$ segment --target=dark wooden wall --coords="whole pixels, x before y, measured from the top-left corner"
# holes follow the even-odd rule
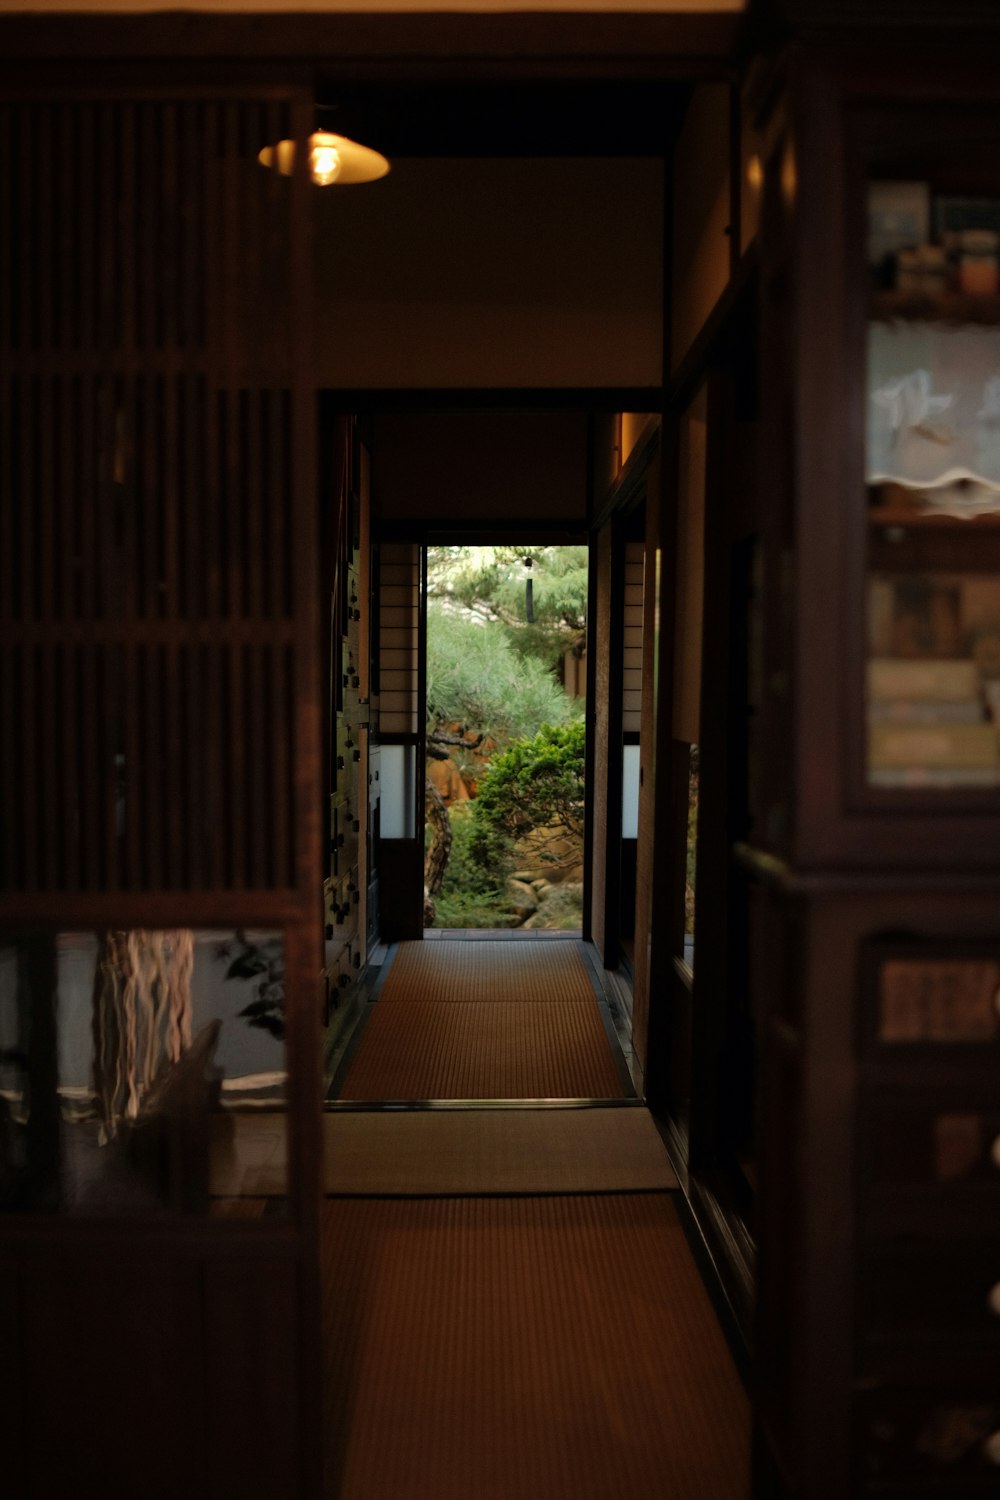
[[[588,429],[586,412],[487,411],[473,412],[428,411],[414,414],[384,414],[375,418],[373,488],[381,522],[445,522],[454,527],[538,522],[563,523],[580,530],[586,525],[588,497]]]

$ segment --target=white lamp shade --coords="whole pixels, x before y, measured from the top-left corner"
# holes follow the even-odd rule
[[[378,180],[390,172],[390,163],[383,155],[346,137],[325,131],[316,131],[310,138],[311,176],[318,185],[348,185]],[[263,148],[257,156],[263,166],[276,170],[283,175],[290,176],[294,169],[295,141],[283,140],[274,145]]]

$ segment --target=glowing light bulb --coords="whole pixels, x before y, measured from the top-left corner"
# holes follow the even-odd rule
[[[309,137],[308,146],[309,175],[313,185],[324,186],[373,182],[390,172],[390,162],[381,154],[346,137],[325,131],[316,131]],[[295,141],[283,140],[272,146],[266,146],[257,154],[260,164],[287,177],[294,174]]]
[[[310,170],[313,181],[322,186],[333,184],[339,176],[342,168],[342,159],[337,146],[337,138],[327,132],[317,131],[310,138]]]

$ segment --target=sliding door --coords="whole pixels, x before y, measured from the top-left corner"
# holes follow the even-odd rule
[[[0,966],[0,1342],[8,1352],[0,1379],[0,1489],[13,1494],[273,1495],[317,1493],[319,1002],[321,888],[314,393],[310,372],[310,186],[303,170],[284,180],[258,165],[263,145],[309,134],[312,100],[295,91],[32,93],[21,80],[0,96]],[[270,1172],[253,1178],[247,1144],[267,1114],[278,1143]]]

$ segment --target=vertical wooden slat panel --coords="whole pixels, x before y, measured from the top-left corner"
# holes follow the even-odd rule
[[[99,503],[97,426],[98,422],[97,381],[88,374],[81,380],[80,425],[81,480],[80,506],[81,510],[81,609],[84,622],[81,672],[81,704],[79,751],[83,794],[81,798],[82,888],[91,890],[100,888],[102,867],[99,812],[100,790],[96,647],[93,640],[93,625],[96,615],[96,515]],[[87,733],[85,727],[95,726]]]
[[[226,569],[226,603],[228,615],[235,620],[243,614],[243,595],[240,568],[240,533],[239,494],[235,478],[238,472],[239,422],[239,290],[234,269],[238,265],[241,228],[239,210],[239,121],[235,106],[225,106],[224,137],[224,169],[223,238],[226,273],[224,277],[224,318],[223,339],[225,407],[223,460],[225,480],[224,526]]]
[[[222,673],[218,643],[214,641],[204,647],[201,653],[204,691],[204,706],[203,783],[206,812],[206,858],[208,885],[218,888],[224,884],[224,855],[226,835],[218,769],[218,741],[215,736],[217,727],[221,722]]]
[[[240,325],[241,287],[240,283],[241,249],[240,241],[241,221],[241,112],[237,104],[227,103],[220,106],[220,168],[219,205],[221,220],[221,256],[222,285],[220,289],[218,343],[216,352],[220,359],[226,385],[231,391],[238,388],[239,353],[241,348]]]
[[[0,350],[9,351],[13,348],[12,325],[12,306],[14,298],[14,280],[13,267],[16,220],[14,209],[13,128],[13,110],[9,104],[0,103],[0,222],[7,226],[6,232],[0,236]]]
[[[291,775],[292,757],[289,746],[292,721],[292,711],[289,661],[290,649],[278,647],[273,654],[273,702],[275,706],[275,719],[278,729],[272,741],[274,760],[274,787],[280,790],[273,800],[272,810],[276,876],[279,882],[290,886],[293,882],[292,839],[290,825],[290,802],[288,790]]]
[[[37,793],[37,758],[35,753],[38,725],[38,709],[36,695],[36,647],[30,639],[23,650],[23,711],[17,729],[21,742],[21,785],[23,792],[23,814],[26,830],[36,829],[36,838],[26,837],[24,847],[26,888],[36,891],[39,881],[39,832],[41,827]],[[21,483],[20,508],[22,527],[22,596],[24,621],[30,627],[38,618],[35,565],[35,521],[37,514],[33,460],[36,436],[34,417],[36,404],[35,380],[30,377],[24,381],[21,408]]]
[[[145,683],[146,689],[145,736],[143,749],[146,774],[147,800],[143,818],[144,843],[147,851],[146,879],[149,889],[158,890],[167,888],[165,863],[166,845],[166,806],[163,767],[164,737],[163,706],[165,688],[163,680],[164,648],[159,644],[150,644],[146,652]]]
[[[36,501],[34,465],[35,437],[33,418],[35,403],[35,378],[28,375],[21,378],[19,395],[20,439],[19,443],[20,469],[20,492],[17,498],[17,508],[19,517],[21,553],[20,563],[21,605],[22,618],[27,622],[37,618],[37,605],[35,595],[35,555],[34,538],[38,514]]]
[[[39,138],[40,112],[36,112],[34,118],[26,115],[23,139],[21,169],[24,176],[28,208],[25,271],[30,292],[28,325],[25,330],[24,348],[36,353],[42,342],[42,318],[43,278],[36,273],[40,262],[39,251],[41,237],[40,202],[41,174],[39,168]]]
[[[247,871],[248,824],[251,814],[247,792],[247,765],[246,700],[244,680],[244,652],[234,640],[227,651],[229,726],[230,741],[227,790],[229,795],[229,836],[233,886],[238,889],[248,884]]]
[[[79,618],[78,583],[80,544],[79,486],[80,482],[78,445],[79,429],[79,380],[67,374],[59,384],[54,413],[56,436],[54,451],[56,493],[59,501],[62,530],[55,559],[59,613],[67,625],[75,625]]]
[[[281,402],[273,391],[267,393],[262,425],[266,434],[266,452],[263,471],[267,492],[268,535],[267,564],[265,576],[265,614],[272,619],[279,619],[285,616],[282,582],[285,535],[283,508],[279,502],[282,467],[282,431]]]
[[[206,611],[213,630],[208,661],[206,719],[206,782],[208,806],[209,880],[214,887],[225,884],[224,848],[226,837],[226,827],[220,759],[222,750],[222,643],[220,637],[222,606],[222,550],[220,532],[218,433],[221,398],[212,389],[207,405],[206,480],[206,507],[209,565],[206,583]]]
[[[98,754],[100,713],[97,704],[97,650],[92,641],[86,641],[81,650],[80,684],[81,704],[80,725],[94,726],[92,732],[80,734],[78,747],[81,769],[82,794],[80,800],[82,858],[81,871],[81,887],[87,891],[101,888],[103,867],[101,838],[102,824],[100,816],[101,796],[101,783]]]
[[[0,621],[9,629],[15,615],[14,580],[16,568],[14,512],[18,502],[16,493],[17,467],[14,450],[15,436],[13,419],[14,381],[0,365]],[[0,284],[0,298],[4,289]],[[12,721],[8,718],[5,722],[10,725]]]
[[[143,268],[137,263],[144,243],[143,228],[139,208],[139,193],[137,185],[137,153],[140,149],[140,106],[126,102],[117,110],[118,126],[114,144],[119,160],[116,187],[118,196],[117,209],[125,232],[114,237],[118,251],[116,271],[119,309],[117,339],[128,357],[142,342],[141,314],[149,305],[138,289]]]
[[[14,647],[0,641],[0,721],[5,727],[0,736],[0,886],[17,886],[19,875],[16,847],[16,821],[19,795],[16,789],[16,773],[15,740],[12,728],[18,708],[14,688]]]
[[[178,310],[176,341],[179,349],[192,352],[199,347],[198,311],[201,276],[197,185],[204,172],[199,150],[197,134],[199,112],[197,104],[190,103],[180,112],[177,123],[177,174],[176,197],[180,209],[177,246],[178,290]]]
[[[88,373],[81,377],[79,387],[79,451],[80,457],[79,480],[80,545],[79,564],[80,614],[84,621],[93,622],[97,615],[96,568],[96,517],[99,503],[97,430],[99,421],[96,380]]]
[[[150,620],[161,616],[158,582],[161,566],[159,538],[162,503],[156,436],[158,417],[158,378],[150,374],[135,377],[136,416],[137,426],[134,433],[137,467],[133,501],[130,507],[137,519],[136,536],[136,572],[138,580],[136,607],[140,616]]]
[[[60,520],[55,489],[54,462],[55,439],[53,419],[54,381],[52,375],[38,377],[36,385],[38,407],[36,436],[37,501],[38,618],[47,622],[55,620],[60,612],[55,590],[54,557],[59,540],[58,528]]]
[[[16,825],[19,797],[15,776],[15,728],[18,710],[14,689],[14,618],[13,575],[15,566],[13,516],[15,476],[14,440],[12,416],[13,384],[0,359],[0,885],[15,885],[19,876],[15,851]],[[0,240],[5,242],[0,255],[0,351],[7,351],[10,339],[9,289],[2,276],[10,274],[10,257],[5,235]],[[10,170],[10,110],[0,106],[0,212],[9,205],[10,183],[2,175]]]
[[[106,883],[112,891],[128,885],[127,862],[128,855],[130,795],[128,757],[130,745],[134,755],[137,741],[137,725],[126,721],[123,700],[126,681],[128,647],[117,644],[103,649],[99,659],[103,669],[102,700],[106,705],[104,723],[105,737],[102,749],[104,818],[106,833]],[[131,802],[134,807],[136,793],[134,784],[131,789]]]
[[[133,244],[135,273],[130,285],[130,314],[134,319],[134,337],[125,341],[148,354],[155,346],[156,310],[163,290],[157,284],[154,256],[153,206],[155,190],[155,140],[153,130],[153,105],[143,102],[135,108],[135,127],[129,155],[129,178],[126,189],[126,201],[133,204],[136,227]]]
[[[115,108],[109,102],[97,108],[98,127],[96,132],[94,177],[98,187],[93,218],[87,237],[88,246],[93,246],[97,292],[93,350],[100,360],[109,360],[114,339],[115,313],[116,235],[99,239],[98,223],[110,223],[118,207],[114,193],[113,166],[118,145]],[[109,617],[111,577],[115,556],[110,508],[113,449],[108,447],[109,417],[115,378],[109,373],[94,378],[92,389],[93,402],[91,431],[97,435],[91,472],[93,487],[91,501],[96,518],[92,549],[87,558],[87,577],[94,582],[94,620]]]
[[[64,883],[67,890],[79,889],[85,884],[82,860],[82,805],[90,799],[81,793],[81,760],[82,742],[90,737],[79,732],[80,726],[86,722],[81,694],[81,651],[78,645],[70,644],[66,647],[64,664],[63,727],[63,779],[64,809],[62,814],[65,832],[66,862]]]
[[[222,610],[221,577],[223,558],[221,538],[219,490],[219,428],[221,417],[221,398],[218,392],[218,372],[214,360],[207,377],[203,406],[205,425],[204,469],[202,481],[205,590],[206,618],[216,621]],[[218,184],[212,164],[221,151],[221,120],[219,111],[213,110],[207,115],[205,151],[209,165],[203,177],[204,239],[207,332],[217,361],[221,352],[221,314],[224,290],[221,213]]]
[[[242,455],[245,478],[246,511],[244,525],[247,539],[246,558],[248,585],[246,608],[250,618],[263,626],[263,506],[259,435],[262,416],[262,393],[255,388],[247,397]],[[267,793],[264,776],[263,732],[261,725],[250,738],[249,791],[250,868],[252,885],[264,887],[267,883],[267,824],[263,815]],[[262,712],[269,714],[262,668],[264,645],[262,638],[247,654],[247,691],[251,714],[254,718]],[[254,216],[254,232],[260,234],[260,221]]]
[[[265,758],[263,743],[267,736],[267,730],[260,717],[262,712],[270,715],[264,692],[263,662],[264,644],[260,643],[245,648],[243,653],[245,661],[244,682],[248,708],[248,731],[245,736],[249,749],[246,821],[248,836],[247,864],[250,884],[256,888],[264,888],[269,884],[265,810],[268,792],[264,774]]]
[[[60,740],[59,707],[61,692],[62,651],[50,636],[39,648],[38,692],[39,696],[39,718],[36,755],[40,763],[39,796],[43,856],[40,873],[43,889],[55,890],[61,889],[60,868],[61,840],[59,836],[59,801],[61,794],[61,784],[58,748]]]
[[[275,736],[268,734],[259,736],[257,748],[260,766],[260,782],[263,787],[263,797],[257,809],[257,816],[263,848],[262,859],[265,884],[278,887],[284,883],[277,859],[277,841],[275,825],[274,800],[270,794],[273,787],[277,784],[276,771]],[[262,642],[258,655],[261,701],[268,705],[268,712],[273,715],[276,708],[274,693],[274,650],[268,642]]]
[[[208,762],[206,782],[209,790],[210,883],[219,889],[229,884],[230,870],[228,855],[229,848],[228,807],[223,795],[222,752],[222,738],[227,721],[224,712],[227,677],[225,666],[225,649],[217,638],[212,643],[209,655],[206,754]]]
[[[166,350],[176,349],[180,342],[180,247],[183,219],[183,209],[178,193],[178,108],[168,101],[160,113],[162,171],[158,185],[163,207],[160,217],[158,244],[162,260],[161,275],[164,305],[162,336],[162,347]]]
[[[163,520],[161,572],[163,587],[161,595],[162,613],[168,620],[175,621],[183,617],[185,612],[182,584],[185,569],[183,527],[187,514],[181,502],[179,473],[184,454],[184,443],[189,438],[182,425],[180,410],[183,386],[172,372],[162,380],[159,406],[160,426],[158,447],[163,471]]]
[[[204,481],[204,427],[205,381],[188,372],[181,378],[179,408],[180,434],[179,448],[182,459],[178,481],[177,506],[184,523],[178,527],[182,545],[179,556],[178,607],[192,623],[203,620],[207,611],[204,584],[207,564],[202,526],[206,496]]]
[[[265,393],[255,389],[249,396],[246,418],[243,462],[246,479],[246,513],[244,522],[247,540],[247,567],[248,575],[247,612],[252,619],[260,621],[265,618],[263,585],[264,557],[263,499],[260,437],[264,419]]]
[[[57,173],[56,219],[58,239],[59,282],[58,287],[58,307],[55,336],[57,344],[67,351],[78,347],[74,290],[75,268],[78,256],[75,178],[77,168],[72,108],[66,101],[57,105],[55,113],[55,130]]]
[[[51,350],[54,344],[54,296],[58,263],[54,238],[52,190],[53,180],[53,106],[47,105],[39,108],[36,115],[33,168],[36,176],[33,186],[37,210],[37,237],[35,246],[36,286],[38,301],[36,344],[42,350]]]
[[[79,445],[81,410],[79,377],[67,377],[62,381],[62,396],[57,404],[59,468],[58,486],[63,498],[62,567],[60,571],[63,619],[67,622],[60,738],[62,766],[59,787],[66,856],[64,884],[67,889],[77,889],[81,880],[80,858],[79,773],[81,726],[79,711],[79,662],[76,644],[80,614],[79,564],[82,555],[80,501],[81,478]],[[66,329],[71,329],[72,321],[67,303]]]
[[[3,289],[3,299],[6,309],[6,331],[5,346],[13,353],[20,345],[20,322],[25,296],[21,273],[24,228],[19,166],[22,109],[15,104],[7,105],[5,134],[7,143],[4,165],[4,180],[0,187],[6,186],[5,205],[11,230],[6,239],[5,251],[8,257],[6,264],[10,284]]]
[[[21,104],[13,110],[13,146],[11,166],[12,180],[18,184],[16,194],[11,193],[16,202],[17,254],[12,276],[11,304],[14,327],[12,345],[25,352],[30,348],[33,317],[34,283],[28,272],[32,257],[32,210],[30,194],[30,177],[32,166],[27,144],[29,110],[27,105]]]
[[[83,351],[93,351],[97,346],[97,311],[99,306],[97,236],[98,177],[96,143],[96,109],[82,105],[75,112],[74,132],[78,142],[76,165],[78,243],[77,274],[74,311],[78,320],[79,346]]]
[[[182,597],[186,555],[181,534],[182,505],[179,472],[184,455],[184,443],[191,440],[180,419],[180,400],[184,391],[173,374],[166,379],[161,448],[165,471],[164,504],[164,614],[170,626],[165,659],[165,757],[168,846],[167,882],[172,889],[183,888],[190,879],[186,866],[183,818],[191,816],[184,722],[184,701],[187,678],[181,673],[190,656],[178,646],[179,624],[184,614]],[[193,832],[189,842],[198,843],[199,835]]]
[[[204,294],[203,306],[206,350],[217,360],[222,348],[223,281],[221,275],[223,256],[220,197],[221,193],[222,123],[221,108],[207,105],[205,110],[203,150],[205,166],[201,174],[199,199],[203,229],[202,241]]]
[[[243,564],[245,555],[241,509],[240,440],[241,415],[239,285],[237,273],[243,229],[241,221],[239,151],[240,121],[236,106],[225,106],[225,162],[224,239],[227,270],[225,293],[225,426],[224,465],[225,487],[224,530],[226,549],[226,584],[228,615],[233,623],[245,615]],[[238,889],[246,883],[247,818],[246,771],[246,737],[241,731],[244,720],[243,654],[235,637],[230,638],[227,664],[227,703],[230,732],[230,755],[225,789],[228,796],[229,853],[233,885]]]
[[[292,264],[291,216],[309,219],[308,182],[289,184],[252,166],[258,139],[288,133],[283,101],[122,99],[0,106],[0,205],[11,231],[0,244],[0,446],[0,628],[3,632],[5,886],[45,890],[256,888],[304,884],[298,821],[315,813],[305,793],[316,726],[311,541],[311,392],[289,356],[294,300],[296,339],[304,338],[311,263],[300,231]]]
[[[186,520],[184,550],[180,561],[183,587],[180,593],[193,628],[204,619],[206,607],[204,588],[205,560],[202,554],[200,520],[203,506],[197,501],[204,492],[198,481],[204,472],[203,422],[204,383],[189,374],[183,382],[184,444],[184,479],[178,503],[183,506]],[[207,721],[204,710],[206,687],[203,665],[204,653],[202,645],[192,643],[186,654],[188,670],[183,679],[185,687],[183,709],[184,719],[185,775],[187,794],[187,827],[191,832],[187,843],[188,877],[193,888],[198,889],[209,883],[205,854],[206,831],[208,824],[202,757],[202,744]]]
[[[11,732],[13,768],[12,791],[12,845],[16,850],[14,865],[16,888],[30,890],[30,875],[27,859],[27,844],[29,823],[25,801],[25,786],[23,773],[25,737],[22,732]],[[25,661],[27,652],[23,647],[13,655],[10,672],[11,694],[16,710],[18,725],[26,715],[29,707],[25,690]]]

